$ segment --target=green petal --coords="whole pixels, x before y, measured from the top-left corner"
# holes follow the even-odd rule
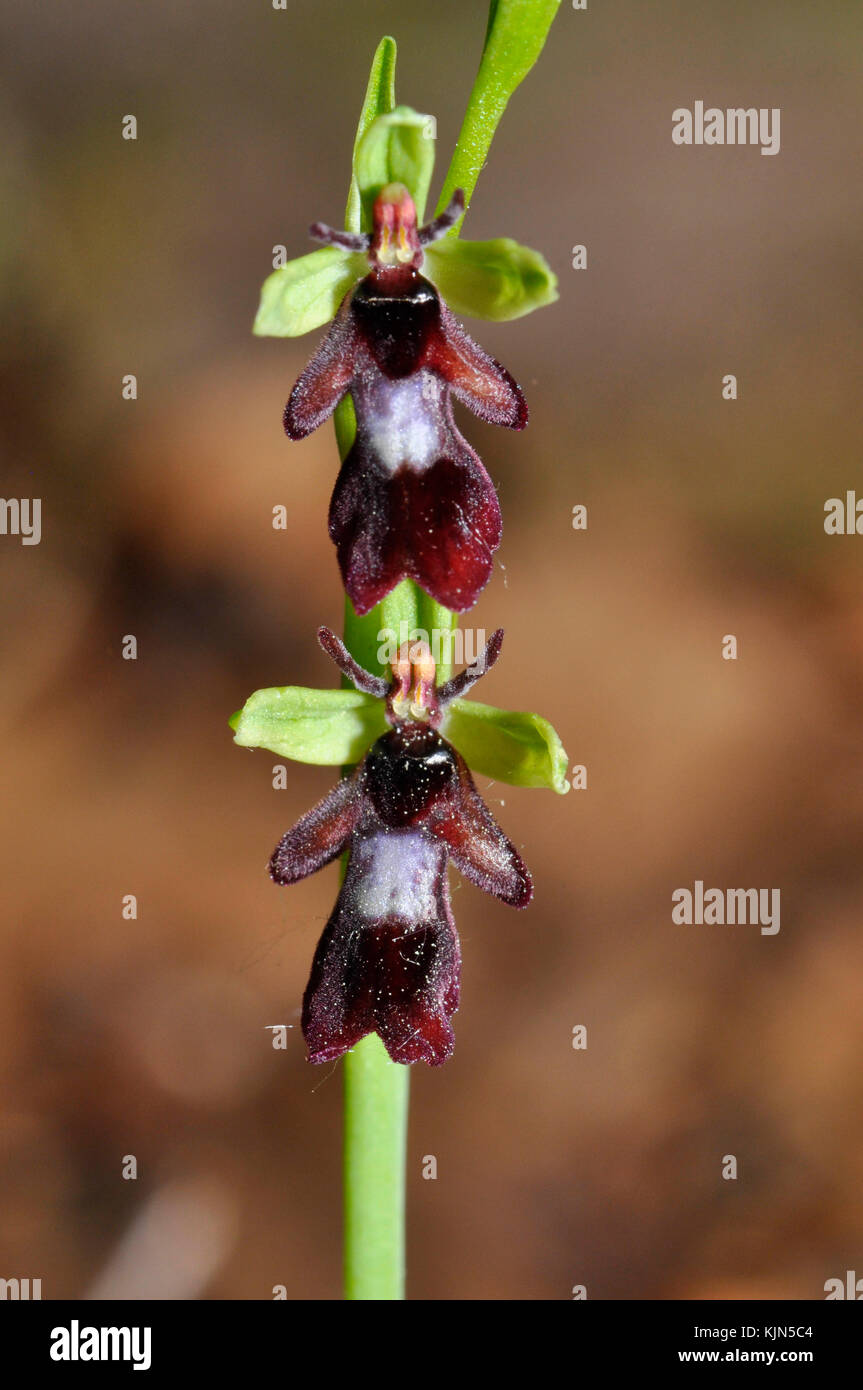
[[[498,321],[515,319],[557,300],[557,278],[541,254],[506,237],[483,242],[445,239],[427,250],[426,272],[452,310],[457,314]]]
[[[471,770],[513,785],[548,788],[562,794],[570,790],[567,779],[568,759],[558,735],[549,722],[534,713],[505,711],[471,700],[455,699],[444,716],[442,732],[463,756]]]
[[[364,102],[358,124],[354,145],[351,182],[345,216],[345,229],[354,232],[362,231],[362,204],[356,166],[358,148],[368,128],[378,116],[392,112],[395,106],[395,71],[397,50],[395,40],[386,35],[380,42],[373,59]],[[370,222],[365,229],[370,230]]]
[[[325,247],[290,261],[267,277],[262,288],[260,304],[253,328],[254,334],[260,336],[295,337],[319,328],[333,318],[346,294],[367,269],[365,257],[359,254],[346,252],[338,247]]]
[[[372,205],[377,194],[386,184],[395,182],[404,184],[410,192],[416,206],[418,222],[422,223],[435,158],[434,123],[432,118],[405,106],[397,106],[390,114],[379,116],[371,124],[360,142],[356,152],[354,168],[361,195],[365,226],[370,226]]]
[[[248,699],[242,710],[233,716],[230,723],[235,732],[234,741],[242,746],[266,749],[283,757],[306,763],[340,766],[359,762],[370,746],[386,729],[384,703],[372,696],[355,690],[325,690],[297,687],[279,687],[259,690]]]

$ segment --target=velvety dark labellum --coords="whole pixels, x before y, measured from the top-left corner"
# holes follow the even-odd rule
[[[497,656],[502,635],[497,633],[477,665],[437,690],[427,649],[398,661],[386,699],[391,729],[374,744],[361,765],[282,838],[270,862],[271,875],[278,884],[294,883],[349,850],[347,872],[332,914],[317,949],[303,1004],[302,1027],[313,1063],[336,1059],[369,1032],[377,1031],[394,1061],[441,1063],[452,1053],[454,1039],[450,1020],[459,1002],[460,949],[449,897],[447,866],[450,859],[470,881],[514,907],[525,907],[533,895],[530,876],[516,849],[501,831],[476,789],[464,760],[435,728],[445,704],[480,677]],[[380,695],[383,682],[358,668],[332,633],[322,628],[321,643],[359,687]]]
[[[365,765],[368,794],[376,811],[384,823],[392,828],[409,827],[428,818],[436,804],[450,793],[458,772],[454,750],[430,725],[405,723],[381,737],[367,755]]]
[[[331,501],[329,524],[345,586],[358,613],[366,613],[404,577],[410,577],[446,607],[460,612],[472,607],[489,577],[501,534],[501,515],[495,489],[479,458],[459,432],[452,413],[452,395],[484,420],[521,430],[527,422],[527,407],[520,389],[508,372],[474,343],[420,272],[423,246],[447,229],[463,205],[460,198],[431,226],[418,232],[413,204],[405,190],[390,185],[376,199],[374,234],[350,240],[370,252],[371,271],[346,297],[322,345],[296,383],[285,410],[284,426],[291,439],[302,439],[326,420],[346,393],[353,397],[357,424],[356,439],[343,464]],[[312,230],[318,239],[343,244],[347,235],[317,226]]]
[[[405,272],[390,274],[386,285],[381,287],[381,273],[371,273],[355,287],[350,300],[352,314],[377,367],[387,378],[398,379],[408,376],[419,370],[428,348],[430,336],[440,329],[440,300],[434,287],[411,269]]]

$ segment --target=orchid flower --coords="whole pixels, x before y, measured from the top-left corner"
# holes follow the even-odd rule
[[[533,897],[530,873],[479,795],[464,759],[438,730],[446,708],[491,668],[500,652],[504,631],[497,630],[475,664],[437,688],[431,649],[423,642],[403,645],[393,665],[391,682],[363,670],[329,628],[319,629],[320,644],[361,692],[384,701],[388,732],[379,737],[358,767],[282,837],[270,861],[270,874],[278,884],[295,884],[349,850],[347,870],[334,910],[318,946],[303,1004],[302,1027],[312,1063],[339,1058],[369,1032],[378,1032],[394,1062],[441,1064],[451,1055],[455,1041],[450,1021],[459,1001],[460,948],[450,902],[446,868],[450,860],[474,884],[513,907],[524,908]]]
[[[486,421],[521,430],[527,422],[527,406],[520,389],[508,372],[473,342],[421,271],[425,247],[442,237],[464,212],[464,195],[457,189],[445,212],[419,230],[414,202],[404,184],[386,184],[373,203],[373,232],[352,234],[314,223],[310,234],[318,241],[368,255],[370,271],[344,299],[331,329],[294,387],[283,417],[288,437],[297,441],[319,428],[349,391],[356,413],[356,438],[342,465],[330,505],[329,533],[336,546],[344,586],[358,614],[366,613],[407,576],[444,606],[459,613],[473,606],[489,578],[503,528],[496,490],[479,458],[460,433],[452,416],[451,393]]]

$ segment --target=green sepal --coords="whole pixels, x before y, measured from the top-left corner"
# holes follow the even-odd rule
[[[495,321],[516,319],[557,300],[557,278],[541,254],[509,238],[499,238],[487,241],[445,239],[427,249],[424,271],[437,287],[453,313]]]
[[[418,224],[422,223],[435,160],[434,120],[430,117],[401,104],[388,114],[379,116],[373,121],[359,143],[354,160],[354,173],[361,195],[364,226],[370,227],[373,201],[382,187],[390,183],[402,183],[408,188],[416,207]]]
[[[266,749],[282,757],[305,763],[335,766],[351,765],[360,761],[370,746],[386,730],[385,707],[381,700],[357,690],[317,689],[289,686],[257,690],[230,720],[235,742],[241,746]]]
[[[397,50],[396,42],[391,36],[385,36],[379,43],[373,59],[363,105],[357,127],[352,158],[352,174],[345,216],[345,229],[356,233],[363,229],[361,192],[357,175],[357,153],[362,140],[370,126],[377,117],[392,112],[395,106],[395,73]],[[364,230],[369,230],[371,223],[367,222]]]
[[[367,271],[366,257],[358,253],[347,252],[337,247],[324,247],[292,260],[272,273],[263,283],[260,303],[253,328],[256,336],[296,337],[317,329],[334,318],[344,297],[352,287]]]
[[[551,724],[536,713],[504,711],[472,700],[457,699],[446,709],[440,730],[460,753],[472,771],[512,785],[547,788],[563,795],[570,790],[567,778],[568,760],[560,738]]]

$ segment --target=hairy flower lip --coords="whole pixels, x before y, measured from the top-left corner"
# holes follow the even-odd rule
[[[440,1066],[453,1053],[454,1036],[450,1021],[459,1004],[460,949],[451,912],[444,911],[438,920],[414,927],[392,916],[357,933],[341,899],[319,943],[303,1003],[302,1024],[311,1062],[331,1061],[353,1047],[367,1032],[376,1031],[381,1037],[392,1060],[405,1064],[421,1061]]]

